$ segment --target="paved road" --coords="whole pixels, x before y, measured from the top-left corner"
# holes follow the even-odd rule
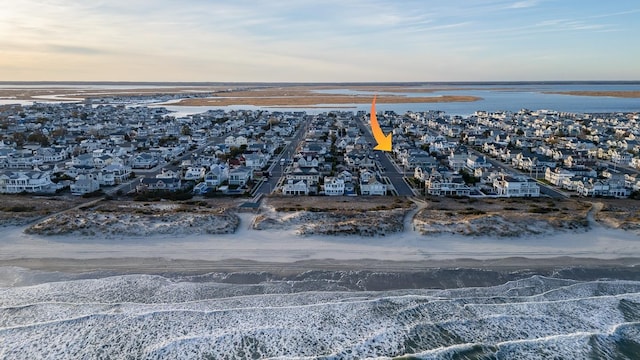
[[[380,166],[384,172],[384,176],[388,177],[395,189],[398,195],[403,196],[412,196],[414,195],[413,191],[404,180],[404,174],[395,167],[387,153],[382,151],[376,151],[376,160],[378,160]],[[369,123],[367,123],[361,118],[356,119],[361,131],[369,143],[373,146],[377,143],[371,133]]]
[[[311,120],[309,118],[300,124],[295,134],[289,139],[289,143],[279,155],[273,157],[273,161],[269,168],[271,175],[268,180],[262,183],[254,193],[256,194],[269,194],[276,190],[279,183],[285,180],[281,177],[283,176],[289,161],[291,160],[296,153],[296,149],[304,138]],[[280,159],[285,159],[285,166],[281,165]]]

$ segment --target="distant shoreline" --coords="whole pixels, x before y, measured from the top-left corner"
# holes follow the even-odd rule
[[[568,95],[573,96],[580,96],[603,97],[607,97],[630,98],[640,98],[640,91],[557,91],[555,92],[543,92],[546,94]]]
[[[640,79],[636,80],[560,80],[556,81],[552,80],[548,81],[409,81],[405,82],[401,81],[377,82],[376,81],[366,82],[263,82],[258,82],[202,81],[193,82],[185,81],[88,81],[0,81],[0,85],[34,85],[38,86],[43,85],[139,85],[160,86],[164,85],[171,86],[215,86],[238,85],[288,86],[322,86],[326,85],[359,86],[381,85],[390,86],[443,85],[477,85],[481,84],[486,85],[566,85],[579,84],[584,85],[595,84],[602,85],[629,84],[631,85],[640,84]]]

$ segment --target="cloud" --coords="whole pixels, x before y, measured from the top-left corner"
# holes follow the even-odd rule
[[[51,52],[65,54],[88,55],[94,55],[105,54],[106,50],[89,47],[79,46],[62,45],[58,44],[50,44],[45,47]]]
[[[522,1],[519,1],[509,5],[507,8],[512,9],[520,9],[533,7],[538,5],[538,1],[536,0],[526,0]]]

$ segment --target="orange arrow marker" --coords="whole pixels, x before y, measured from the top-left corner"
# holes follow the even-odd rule
[[[378,145],[373,149],[376,150],[386,151],[390,152],[392,148],[392,133],[385,135],[381,129],[379,124],[377,120],[375,106],[376,96],[374,95],[372,104],[370,117],[372,133]]]

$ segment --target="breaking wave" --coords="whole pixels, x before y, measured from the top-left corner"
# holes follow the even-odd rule
[[[492,286],[439,289],[370,290],[358,288],[357,278],[365,278],[363,274],[333,272],[311,273],[292,279],[276,279],[267,274],[211,274],[200,276],[125,275],[86,279],[72,279],[0,288],[0,359],[44,358],[67,359],[89,358],[106,359],[171,359],[320,358],[332,359],[389,358],[441,359],[636,358],[640,352],[640,281],[626,280],[577,281],[535,275]]]

